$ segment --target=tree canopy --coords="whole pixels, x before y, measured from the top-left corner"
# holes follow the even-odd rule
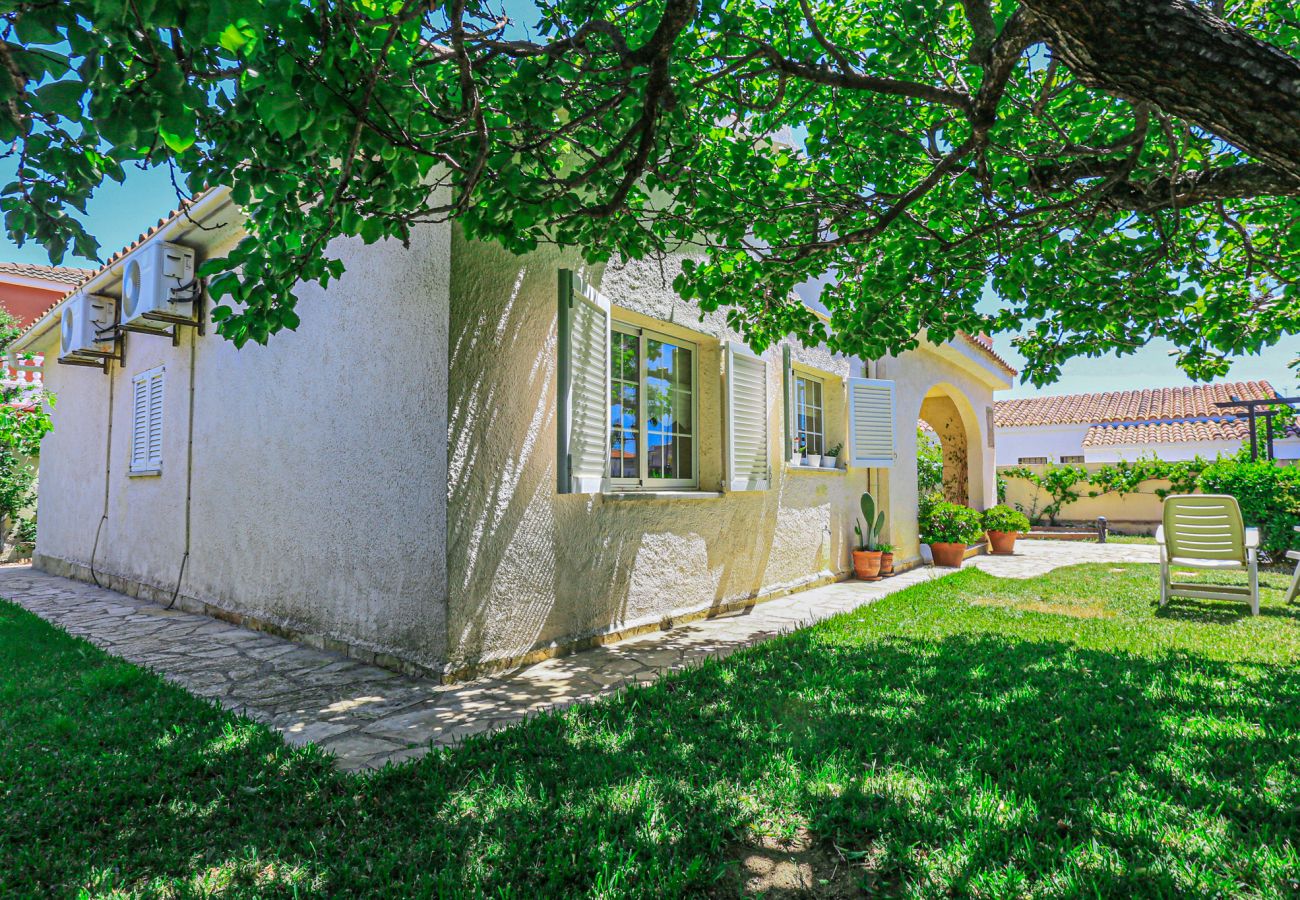
[[[962,330],[1019,332],[1029,378],[1044,383],[1072,356],[1132,351],[1158,335],[1179,348],[1179,365],[1198,378],[1223,373],[1227,356],[1255,351],[1300,330],[1300,25],[1291,0],[564,0],[542,0],[517,22],[487,0],[209,0],[0,0],[0,134],[18,174],[0,193],[9,235],[42,242],[56,261],[70,248],[92,258],[99,248],[75,216],[99,185],[134,165],[171,167],[180,193],[225,183],[249,216],[249,235],[228,258],[205,263],[222,333],[241,344],[297,325],[292,287],[300,280],[328,282],[343,271],[326,247],[338,235],[407,240],[420,223],[455,218],[471,238],[494,240],[519,253],[548,241],[580,247],[589,261],[691,251],[676,289],[708,309],[723,308],[756,348],[788,333],[869,358],[909,348],[922,331],[941,341]],[[795,286],[827,273],[828,326],[792,297]],[[993,313],[976,309],[987,290],[999,300]]]

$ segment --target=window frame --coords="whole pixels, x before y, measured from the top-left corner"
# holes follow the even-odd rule
[[[612,476],[612,457],[608,454],[612,447],[607,448],[606,471],[609,485],[616,491],[696,490],[699,486],[700,437],[699,432],[699,343],[648,328],[611,318],[610,326],[611,332],[610,349],[605,364],[608,370],[611,366],[616,333],[638,337],[637,412],[637,425],[635,431],[638,450],[638,477]],[[692,467],[689,478],[650,478],[649,471],[648,419],[646,414],[647,392],[647,343],[651,340],[659,340],[690,351],[691,357],[690,389],[691,407],[690,438],[693,444],[691,456]],[[622,379],[615,379],[610,371],[610,406],[608,414],[612,417],[612,391],[614,383],[623,383]],[[614,427],[611,418],[610,433],[628,430]]]
[[[793,384],[792,388],[793,394],[794,439],[796,447],[805,442],[807,435],[814,434],[820,439],[820,447],[815,455],[821,456],[825,454],[828,442],[827,428],[826,379],[797,368],[792,371]],[[800,382],[816,384],[820,402],[814,406],[801,401]],[[801,420],[806,423],[807,417],[803,411],[809,408],[817,409],[821,427],[820,432],[812,432],[800,426]],[[809,451],[806,449],[801,455],[808,455]]]
[[[1031,457],[1018,457],[1017,465],[1049,465],[1051,462],[1050,457],[1042,456],[1033,456]]]
[[[1062,454],[1060,457],[1061,464],[1066,465],[1077,465],[1084,464],[1086,460],[1084,454]]]
[[[139,373],[132,377],[132,409],[128,464],[128,475],[133,476],[157,476],[163,473],[163,446],[166,393],[165,380],[166,365],[160,365]],[[150,419],[151,395],[154,381],[159,383],[160,407],[156,424],[158,451],[157,459],[150,459],[148,446],[153,442],[154,423]],[[145,385],[143,400],[143,416],[145,423],[144,438],[145,446],[142,463],[137,464],[137,436],[136,423],[141,416],[140,397],[137,387],[142,381]]]

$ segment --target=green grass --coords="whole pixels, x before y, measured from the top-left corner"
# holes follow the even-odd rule
[[[378,895],[605,896],[738,895],[746,854],[793,837],[836,866],[826,891],[845,879],[884,896],[1293,896],[1300,891],[1300,610],[1280,604],[1285,577],[1267,574],[1262,617],[1252,619],[1236,604],[1186,600],[1157,611],[1155,567],[1090,565],[1027,581],[1000,581],[973,569],[667,680],[365,777],[342,776],[314,749],[290,750],[266,729],[221,711],[0,602],[0,895],[242,896]]]
[[[1155,545],[1155,539],[1153,535],[1125,535],[1112,532],[1108,534],[1108,542],[1112,543],[1127,544],[1144,544]]]

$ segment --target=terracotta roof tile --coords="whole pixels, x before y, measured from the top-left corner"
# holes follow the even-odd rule
[[[961,336],[985,355],[995,362],[1011,376],[1018,374],[1017,370],[1013,367],[994,350],[992,338],[986,334],[973,335],[965,332],[960,332]]]
[[[1184,387],[1087,394],[1062,395],[999,401],[995,404],[995,425],[1002,428],[1041,425],[1121,423],[1231,417],[1233,411],[1220,409],[1215,403],[1238,399],[1264,399],[1279,396],[1268,381],[1242,381]]]
[[[74,287],[80,285],[92,275],[94,270],[73,267],[55,266],[10,262],[0,262],[0,275],[7,274],[21,277],[41,280]]]

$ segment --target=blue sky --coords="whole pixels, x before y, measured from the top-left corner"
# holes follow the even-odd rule
[[[175,195],[165,170],[130,171],[125,185],[106,185],[88,207],[87,223],[101,242],[101,254],[106,256],[129,243],[175,206]],[[1061,381],[1043,390],[1047,393],[1077,393],[1186,385],[1193,383],[1174,366],[1169,345],[1162,342],[1149,345],[1135,354],[1121,358],[1113,356],[1075,360],[1065,366]],[[1247,357],[1236,361],[1228,378],[1234,380],[1269,380],[1277,390],[1291,394],[1300,393],[1296,376],[1286,364],[1300,352],[1300,339],[1286,340],[1256,357]],[[0,236],[0,260],[48,264],[48,258],[42,247],[32,243],[20,248]],[[1015,366],[1020,360],[1011,345],[1010,336],[1002,335],[995,338],[998,351]],[[1012,390],[998,395],[1004,398],[1034,395],[1040,391],[1028,385],[1018,385]],[[65,259],[67,265],[92,265],[87,260]],[[0,168],[0,179],[9,174]]]

